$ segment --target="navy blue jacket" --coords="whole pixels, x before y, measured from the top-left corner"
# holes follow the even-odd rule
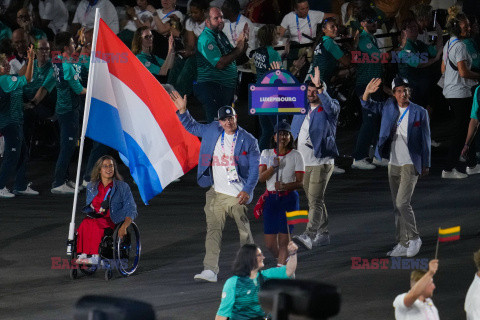
[[[428,113],[423,107],[410,102],[409,107],[407,139],[408,139],[407,145],[410,156],[417,172],[421,174],[423,168],[429,168],[431,165],[431,140]],[[383,102],[377,102],[370,99],[366,101],[361,100],[362,107],[376,114],[381,114],[381,127],[375,155],[378,158],[390,158],[391,145],[396,128],[400,113],[397,103],[392,97]]]

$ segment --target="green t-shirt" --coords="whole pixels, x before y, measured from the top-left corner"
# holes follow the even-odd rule
[[[321,80],[329,84],[331,77],[334,75],[338,65],[338,61],[344,54],[342,50],[334,40],[333,38],[327,36],[323,36],[321,41],[315,49],[312,63],[309,74],[314,74],[314,68],[318,66],[320,71]]]
[[[474,69],[480,69],[480,51],[475,41],[471,38],[461,40],[466,44],[467,50],[470,55],[472,59],[472,63],[471,68]]]
[[[418,68],[419,63],[426,63],[430,57],[434,57],[437,53],[435,46],[428,46],[423,42],[418,40],[414,41],[408,38],[403,50],[398,54],[399,64],[399,74],[403,77],[408,79],[411,83],[417,79],[422,79],[429,78],[431,73],[430,73],[428,68]]]
[[[0,130],[10,124],[23,124],[23,87],[27,84],[27,80],[25,76],[11,75],[2,75],[0,78],[0,88],[2,92],[0,94]]]
[[[356,86],[362,86],[368,84],[372,78],[382,78],[383,72],[382,65],[381,52],[378,46],[377,39],[371,34],[363,30],[361,33],[359,38],[358,49],[363,55],[359,56],[360,61],[357,65],[357,71]],[[368,59],[364,56],[367,55]]]
[[[79,94],[83,91],[83,87],[80,82],[80,76],[81,68],[80,64],[68,62],[62,62],[62,55],[53,61],[54,75],[56,80],[57,94],[57,101],[55,110],[57,114],[65,114],[80,107],[80,98]]]
[[[12,33],[11,29],[2,22],[0,20],[0,41],[2,41],[4,39],[11,39],[12,37]]]
[[[480,97],[478,93],[480,86],[475,90],[475,91],[472,108],[470,118],[478,120],[480,120],[480,109],[479,111],[480,100],[479,102]]]
[[[159,74],[160,70],[163,65],[165,61],[162,59],[156,56],[146,53],[142,52],[136,55],[136,56],[143,64],[152,74],[157,75]]]
[[[215,82],[224,86],[234,88],[237,82],[237,71],[236,62],[234,61],[222,69],[218,69],[215,67],[222,56],[229,54],[233,49],[226,35],[222,32],[217,33],[206,27],[200,35],[198,39],[196,56],[197,62],[197,82]]]
[[[45,32],[40,29],[36,28],[33,28],[32,32],[35,39],[36,40],[47,39],[47,36]]]
[[[222,298],[220,306],[217,312],[217,315],[227,317],[231,320],[241,320],[264,316],[265,314],[260,305],[258,295],[260,287],[259,278],[261,273],[264,280],[273,279],[284,279],[288,278],[286,271],[286,266],[281,266],[283,267],[271,268],[266,270],[260,271],[255,279],[251,279],[248,277],[242,277],[234,276],[228,279],[225,284],[222,293]]]
[[[29,101],[33,98],[40,87],[44,87],[50,93],[55,87],[55,79],[53,75],[53,66],[51,61],[46,62],[42,67],[38,67],[38,63],[35,59],[34,65],[32,81],[27,84],[24,88],[24,100]]]

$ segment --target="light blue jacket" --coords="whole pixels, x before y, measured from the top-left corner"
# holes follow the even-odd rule
[[[431,141],[428,112],[422,107],[410,102],[409,107],[407,138],[408,140],[407,145],[410,156],[417,172],[421,174],[423,168],[429,168],[431,165]],[[377,114],[381,114],[381,127],[375,155],[378,159],[390,157],[391,145],[394,133],[395,132],[400,113],[397,103],[392,97],[383,102],[377,102],[370,99],[366,101],[361,100],[362,107]]]
[[[197,182],[202,187],[208,187],[214,184],[211,164],[214,152],[215,146],[222,132],[224,131],[217,120],[209,124],[200,124],[194,120],[188,111],[183,114],[177,114],[182,124],[188,132],[198,137],[202,138],[197,174]],[[239,178],[244,185],[243,190],[250,195],[249,202],[252,202],[254,189],[258,181],[259,171],[260,154],[257,139],[242,128],[238,126],[238,136],[234,151],[234,157]]]
[[[339,113],[340,111],[340,106],[337,100],[330,97],[328,93],[324,90],[319,96],[321,103],[310,114],[309,129],[309,133],[315,157],[318,158],[335,157],[339,155],[336,143],[336,131]],[[307,114],[303,115],[295,115],[292,121],[291,128],[294,139],[297,139],[301,128]],[[308,106],[308,111],[310,111],[310,106]]]
[[[124,221],[126,217],[130,217],[133,221],[138,214],[136,205],[134,201],[133,196],[129,187],[128,184],[122,181],[113,179],[113,186],[112,190],[110,194],[110,217],[112,221],[116,224],[120,223]],[[86,193],[86,205],[83,210],[88,210],[88,208],[97,194],[98,194],[98,184],[102,182],[89,182],[87,186]]]

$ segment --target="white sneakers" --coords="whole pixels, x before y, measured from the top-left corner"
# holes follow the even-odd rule
[[[351,166],[352,169],[368,170],[372,170],[376,168],[376,166],[370,163],[365,159],[361,159],[363,160],[354,160]]]
[[[307,249],[310,250],[312,249],[312,241],[310,237],[304,234],[303,234],[299,236],[297,235],[293,236],[293,239],[298,241],[295,241],[300,244]]]
[[[442,178],[445,179],[460,179],[467,178],[468,176],[467,174],[457,171],[455,168],[450,171],[443,170],[442,173]]]
[[[400,257],[404,256],[409,257],[413,257],[418,254],[422,244],[422,240],[419,238],[413,240],[409,240],[407,248],[399,243],[390,251],[387,254],[387,256],[396,257]]]
[[[473,167],[469,167],[467,166],[466,170],[466,174],[470,175],[479,174],[480,172],[480,165],[477,164],[477,165]]]
[[[3,189],[0,189],[0,198],[11,198],[15,197],[15,194],[11,193],[5,186]]]
[[[372,163],[373,165],[383,167],[388,167],[389,161],[389,159],[381,158],[383,159],[379,160],[375,157],[374,156]]]
[[[73,189],[75,189],[75,181],[70,180],[66,182],[66,185]],[[84,188],[83,181],[82,184],[79,185],[78,190],[78,191],[82,191]]]
[[[203,270],[200,274],[196,274],[194,277],[194,280],[198,282],[213,282],[211,283],[217,282],[217,274],[215,273],[211,270]]]
[[[32,196],[39,195],[39,192],[34,190],[30,187],[31,185],[31,183],[29,183],[26,188],[26,189],[22,191],[18,190],[14,190],[13,193],[16,195],[23,195]]]
[[[74,194],[76,190],[67,185],[67,183],[64,183],[64,184],[57,187],[51,189],[51,193],[54,194]]]
[[[345,170],[335,165],[334,164],[333,174],[341,174],[345,173]]]
[[[316,236],[312,242],[313,246],[322,246],[329,245],[330,243],[330,237],[328,232],[324,232],[326,233],[317,233]]]
[[[76,262],[77,264],[88,265],[98,265],[100,262],[100,256],[97,254],[92,255],[90,258],[87,258],[87,254],[81,253],[83,254],[78,255]]]

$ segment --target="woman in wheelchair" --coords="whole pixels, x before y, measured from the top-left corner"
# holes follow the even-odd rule
[[[109,228],[114,229],[116,224],[122,223],[118,231],[118,237],[122,238],[127,234],[127,229],[137,215],[136,205],[133,198],[131,191],[127,183],[123,182],[118,170],[117,163],[111,156],[105,155],[100,158],[96,163],[92,171],[91,180],[87,187],[86,196],[86,205],[83,210],[87,215],[80,225],[77,231],[77,254],[78,252],[77,264],[90,264],[94,265],[100,263],[99,249],[99,245],[104,235],[105,229]]]

